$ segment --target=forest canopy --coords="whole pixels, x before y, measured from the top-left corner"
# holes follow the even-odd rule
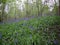
[[[59,0],[51,0],[53,1],[49,0],[0,0],[0,17],[1,19],[0,20],[8,19],[6,20],[13,18],[17,19],[16,18],[26,17],[27,15],[27,17],[32,16],[36,16],[41,15],[39,16],[52,15],[58,15],[58,10],[59,2],[58,4]]]

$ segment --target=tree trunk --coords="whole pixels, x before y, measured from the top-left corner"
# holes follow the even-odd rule
[[[59,13],[58,11],[60,17],[60,0],[59,1]]]
[[[4,22],[3,19],[4,21],[4,16],[5,4],[3,4],[2,7],[2,13],[1,17],[2,19],[1,18],[2,22]]]

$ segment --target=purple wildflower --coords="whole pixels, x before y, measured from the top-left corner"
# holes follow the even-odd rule
[[[0,40],[2,38],[2,34],[0,32]]]
[[[58,45],[58,40],[56,40],[58,39],[54,40],[54,44]]]

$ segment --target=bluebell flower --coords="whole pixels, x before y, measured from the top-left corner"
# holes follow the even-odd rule
[[[30,39],[32,39],[32,35],[30,33]]]
[[[34,30],[33,26],[29,26],[30,29],[33,30]]]
[[[22,26],[26,26],[26,23],[23,23]]]
[[[48,43],[51,43],[51,40],[49,38]]]
[[[18,43],[18,39],[15,39],[14,42],[15,45]]]
[[[0,33],[0,40],[2,37],[2,33]]]
[[[29,20],[29,18],[24,18],[24,20]]]
[[[58,40],[56,40],[58,39],[54,40],[54,44],[58,45]]]

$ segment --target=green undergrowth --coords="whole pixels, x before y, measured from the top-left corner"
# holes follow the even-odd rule
[[[56,34],[57,36],[57,32],[58,28],[57,30],[55,26],[58,25],[60,25],[60,16],[47,16],[45,17],[36,18],[29,20],[25,20],[20,22],[12,23],[8,24],[10,23],[6,24],[4,24],[0,25],[0,45],[55,45],[55,44],[59,45],[60,44],[56,41],[55,41],[57,38]],[[52,29],[52,27],[53,27],[53,28]]]

